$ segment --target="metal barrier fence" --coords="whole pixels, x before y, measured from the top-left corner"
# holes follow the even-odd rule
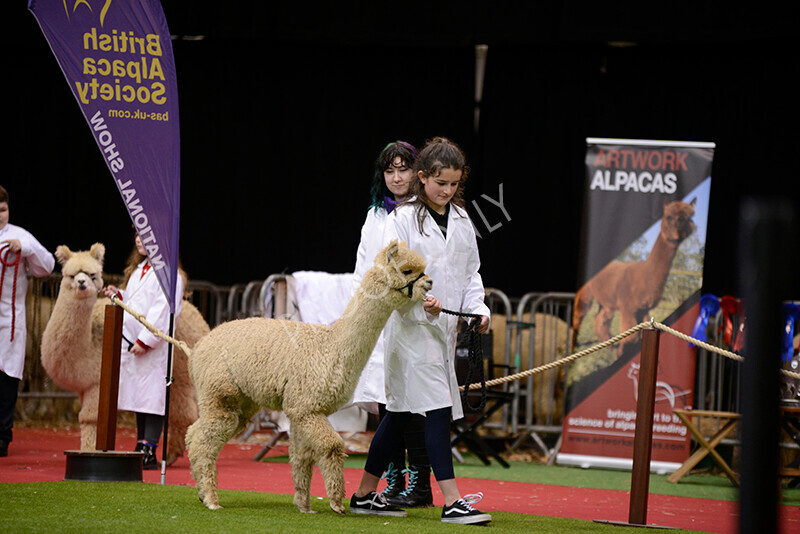
[[[520,370],[531,369],[560,359],[572,353],[572,338],[571,319],[575,293],[550,292],[542,293],[533,292],[525,294],[520,300],[517,309],[517,319],[512,324],[514,330],[515,366]],[[511,450],[518,448],[528,439],[532,439],[545,455],[553,459],[560,446],[567,372],[567,365],[528,377],[523,381],[515,381],[513,388],[514,395],[509,418],[506,422],[509,432],[517,437]],[[547,447],[542,435],[554,435],[558,437],[554,447]]]
[[[698,347],[697,360],[695,403],[695,409],[741,413],[738,393],[741,380],[741,363],[732,360],[716,353],[708,351]],[[709,334],[707,342],[716,347],[732,350],[730,344],[725,342],[725,336],[722,313],[709,319]]]

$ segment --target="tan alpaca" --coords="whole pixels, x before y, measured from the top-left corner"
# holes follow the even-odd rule
[[[583,318],[595,299],[600,307],[594,320],[594,329],[599,341],[611,339],[610,325],[616,311],[620,313],[619,331],[623,332],[644,321],[648,312],[657,305],[661,299],[669,272],[678,247],[696,228],[693,220],[696,198],[689,203],[674,201],[664,206],[659,234],[647,259],[635,262],[611,262],[577,291],[575,309],[573,317],[573,331],[576,336]],[[624,344],[636,341],[632,336],[619,344],[618,354],[622,354]]]
[[[110,302],[107,298],[98,299],[98,291],[103,287],[102,272],[105,247],[97,242],[87,251],[74,252],[64,245],[57,247],[55,255],[62,267],[62,279],[58,296],[42,336],[41,355],[42,365],[54,382],[64,389],[78,393],[81,407],[78,417],[81,429],[81,450],[94,450],[96,445],[96,433],[99,397],[104,311]],[[186,428],[197,419],[198,410],[195,391],[189,375],[187,356],[176,346],[173,352],[173,374],[175,381],[171,386],[168,441],[167,448],[167,465],[171,464],[184,453]],[[177,321],[175,337],[186,342],[190,347],[211,329],[196,308],[186,300]]]
[[[242,319],[222,324],[198,342],[191,355],[190,368],[198,393],[200,416],[187,433],[189,456],[200,499],[209,509],[219,509],[216,462],[223,445],[240,430],[261,407],[274,410],[283,410],[290,421],[290,460],[295,488],[294,503],[301,512],[311,512],[309,492],[313,465],[318,465],[323,476],[331,508],[341,514],[344,510],[342,502],[345,492],[343,466],[346,455],[342,438],[333,429],[326,418],[350,399],[360,375],[392,311],[415,301],[423,301],[433,282],[424,272],[425,260],[402,244],[394,242],[377,255],[374,266],[366,273],[359,288],[338,321],[328,326],[263,318]]]

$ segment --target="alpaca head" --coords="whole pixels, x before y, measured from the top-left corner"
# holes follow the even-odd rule
[[[678,246],[685,239],[695,231],[696,226],[692,218],[695,213],[696,198],[694,198],[688,203],[681,201],[674,201],[670,203],[665,203],[661,226],[661,233],[667,241],[673,245]]]
[[[105,246],[96,242],[89,251],[80,251],[74,252],[64,245],[57,247],[55,255],[62,268],[61,292],[67,291],[76,299],[96,298],[98,292],[103,286],[102,272]]]
[[[371,298],[389,298],[396,306],[400,306],[409,301],[420,301],[425,300],[427,293],[433,287],[433,280],[424,272],[426,265],[425,259],[419,254],[408,248],[405,242],[399,243],[395,240],[377,254],[372,267],[362,283],[362,288],[365,295]]]

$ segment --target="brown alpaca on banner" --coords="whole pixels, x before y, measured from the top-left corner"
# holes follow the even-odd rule
[[[583,319],[595,299],[600,307],[594,320],[594,329],[599,341],[611,339],[610,325],[616,311],[620,312],[619,332],[623,332],[646,320],[646,315],[661,300],[668,275],[678,247],[697,228],[692,219],[695,212],[696,198],[689,203],[681,201],[665,202],[659,235],[647,259],[643,261],[629,262],[612,261],[581,287],[576,295],[573,319],[573,332],[576,337]],[[622,354],[624,344],[634,341],[630,336],[619,344],[618,355]]]

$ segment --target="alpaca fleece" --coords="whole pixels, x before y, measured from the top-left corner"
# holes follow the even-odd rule
[[[200,416],[186,433],[190,461],[200,500],[210,509],[219,509],[216,462],[223,445],[242,429],[261,407],[284,411],[290,422],[290,460],[295,488],[294,503],[301,512],[311,512],[309,492],[313,465],[318,465],[323,476],[331,508],[342,514],[345,491],[343,467],[345,456],[343,439],[331,426],[326,417],[350,400],[360,375],[391,312],[425,299],[434,282],[424,273],[425,260],[402,243],[393,242],[376,256],[374,265],[366,274],[340,319],[331,325],[320,325],[264,318],[243,319],[222,324],[198,342],[192,352],[190,369],[198,394]]]
[[[112,303],[106,298],[98,299],[98,292],[103,286],[102,272],[105,247],[96,242],[88,251],[73,252],[65,245],[57,247],[55,255],[62,268],[62,279],[58,296],[42,337],[41,352],[42,365],[54,382],[62,388],[78,394],[81,406],[78,417],[81,430],[81,450],[95,450],[96,440],[105,306]],[[173,382],[170,393],[169,433],[167,447],[167,465],[171,464],[186,452],[185,436],[187,428],[199,417],[195,390],[189,375],[187,355],[176,346],[173,352]],[[198,310],[190,302],[185,302],[176,322],[175,337],[192,347],[210,328]]]

